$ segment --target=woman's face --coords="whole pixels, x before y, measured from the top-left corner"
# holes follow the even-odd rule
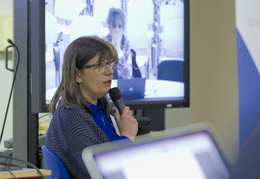
[[[110,34],[113,36],[117,36],[115,35],[122,36],[123,34],[123,32],[124,28],[122,22],[118,19],[116,19],[115,22],[109,25]]]
[[[80,86],[81,91],[83,95],[87,100],[93,104],[97,104],[97,100],[106,95],[111,87],[113,76],[113,72],[112,68],[108,65],[105,66],[105,71],[101,74],[99,69],[95,67],[87,68],[81,70],[77,70],[77,75],[76,80],[77,82]],[[84,65],[88,65],[97,64],[98,58],[98,54]]]

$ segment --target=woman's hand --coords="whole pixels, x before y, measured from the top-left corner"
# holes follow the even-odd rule
[[[122,115],[120,115],[118,109],[116,109],[115,115],[118,125],[121,135],[125,136],[134,141],[135,138],[137,134],[138,130],[138,123],[137,121],[132,114],[132,112],[129,107],[130,106],[125,106],[125,107],[123,111]]]
[[[119,51],[121,51],[121,37],[122,39],[121,34],[120,36],[117,32],[116,34],[113,34],[112,37],[112,43],[116,49],[119,54]]]

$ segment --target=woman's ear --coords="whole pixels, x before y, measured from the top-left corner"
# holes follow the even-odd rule
[[[76,81],[78,84],[82,83],[82,79],[81,78],[82,72],[80,70],[76,69]]]

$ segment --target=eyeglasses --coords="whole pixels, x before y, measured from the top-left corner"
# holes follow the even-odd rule
[[[112,61],[106,62],[101,62],[96,64],[86,65],[81,68],[82,69],[92,68],[93,67],[97,69],[100,73],[104,73],[106,70],[108,64],[113,71],[116,67],[117,65],[117,64],[113,59]]]

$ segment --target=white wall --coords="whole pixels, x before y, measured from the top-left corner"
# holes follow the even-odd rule
[[[190,12],[190,34],[191,38],[190,47],[190,66],[191,70],[190,75],[190,95],[191,99],[190,104],[190,108],[186,109],[166,109],[166,128],[176,127],[185,124],[206,121],[210,122],[214,127],[218,133],[221,141],[232,163],[235,160],[238,154],[238,98],[237,69],[236,46],[235,6],[235,1],[219,0],[208,1],[202,0],[190,1],[191,5]]]
[[[2,131],[2,128],[6,111],[8,100],[11,88],[12,79],[13,77],[13,73],[5,69],[5,62],[2,58],[2,56],[0,56],[0,85],[1,83],[0,91],[1,95],[0,96],[0,131]],[[3,148],[4,140],[10,139],[12,137],[13,129],[13,123],[12,119],[13,113],[13,105],[12,101],[11,101],[5,126],[4,133],[1,143],[0,147],[0,151],[1,150],[5,149]]]
[[[13,12],[13,0],[0,0],[0,13],[1,17],[3,15],[11,15]]]
[[[5,69],[5,63],[4,58],[5,60],[5,55],[3,51],[0,51],[0,94],[1,92],[0,99],[0,131],[2,131],[2,128],[6,111],[9,96],[11,88],[13,73]],[[4,140],[10,139],[12,136],[13,130],[12,126],[13,126],[12,120],[13,112],[12,108],[13,104],[11,100],[10,107],[8,113],[3,136],[0,147],[0,151],[1,150],[5,149],[3,147]],[[13,8],[13,0],[7,0],[9,1],[4,0],[0,0],[0,16],[11,16],[13,12],[12,10]],[[9,67],[12,67],[12,62],[13,61],[9,60]],[[5,39],[1,39],[1,41],[3,40]]]

